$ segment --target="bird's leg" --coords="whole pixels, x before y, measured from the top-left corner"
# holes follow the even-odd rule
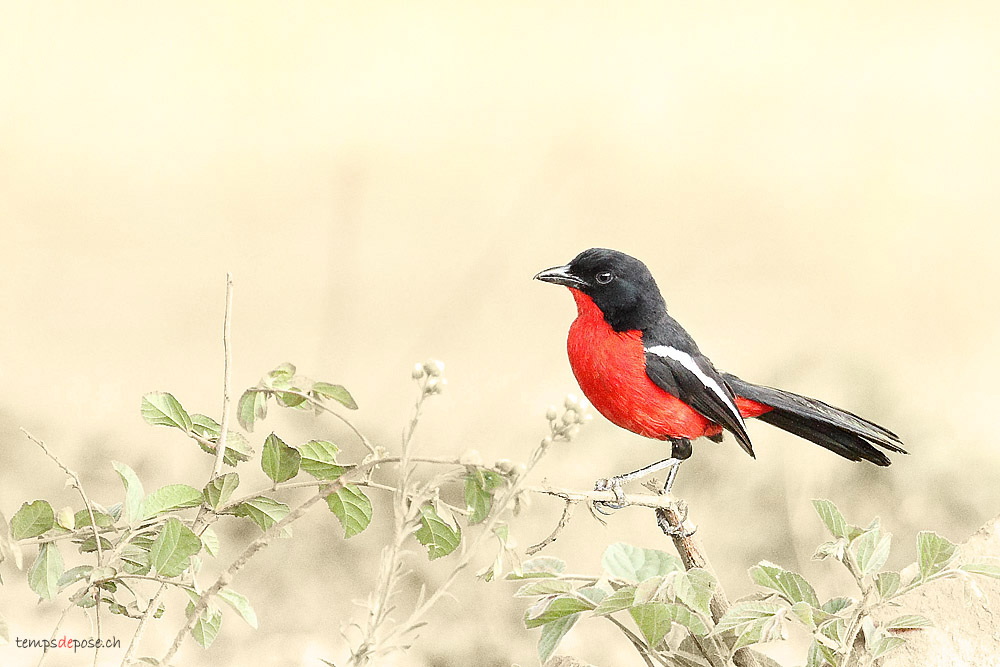
[[[687,532],[683,527],[687,517],[687,506],[680,500],[678,506],[678,511],[681,515],[676,525],[671,525],[667,518],[666,513],[661,510],[657,510],[657,522],[662,530],[667,536],[679,538],[687,538],[694,534],[696,527]],[[677,464],[672,467],[668,474],[662,493],[669,494],[681,462],[691,456],[691,448],[690,439],[672,440],[672,458],[677,458]]]
[[[641,478],[668,467],[670,468],[667,479],[665,492],[669,492],[679,466],[682,461],[690,457],[692,450],[689,439],[671,440],[672,448],[672,454],[670,458],[662,460],[626,474],[597,480],[593,489],[600,491],[605,490],[613,491],[616,501],[595,503],[595,508],[602,513],[607,514],[604,509],[618,510],[626,506],[624,493],[622,488],[625,483],[634,479]]]

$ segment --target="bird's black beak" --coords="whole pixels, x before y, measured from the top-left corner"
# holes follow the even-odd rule
[[[559,285],[576,288],[586,287],[587,283],[583,280],[571,272],[569,266],[557,266],[540,272],[534,276],[534,279]]]

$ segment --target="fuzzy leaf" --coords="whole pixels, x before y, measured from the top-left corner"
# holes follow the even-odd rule
[[[750,570],[751,577],[757,584],[774,590],[778,592],[791,603],[803,601],[814,607],[819,607],[820,603],[814,589],[801,575],[784,569],[772,563],[762,561]]]
[[[635,582],[640,582],[651,577],[677,571],[683,571],[683,565],[678,558],[661,551],[637,547],[620,542],[610,545],[604,552],[602,559],[602,565],[605,572],[610,576]]]
[[[649,602],[630,607],[629,612],[646,641],[648,646],[655,648],[663,639],[670,629],[672,622],[671,616],[666,604],[659,602]]]
[[[561,596],[554,598],[541,609],[541,613],[533,616],[531,608],[525,615],[525,627],[529,629],[541,626],[563,617],[596,608],[594,604],[586,602],[575,597]]]
[[[716,633],[720,633],[729,630],[733,630],[738,634],[742,633],[753,623],[762,619],[769,619],[784,609],[784,605],[761,601],[752,601],[735,604],[728,610],[724,617],[720,619],[715,628]]]
[[[955,555],[956,545],[944,538],[931,531],[923,531],[918,534],[918,560],[921,578],[924,579],[943,570],[951,561]]]
[[[677,598],[691,609],[706,616],[710,616],[710,604],[717,582],[712,574],[702,568],[694,568],[678,575],[674,583],[674,588]]]
[[[210,647],[221,629],[222,619],[222,611],[209,605],[201,614],[195,624],[192,628],[191,633],[199,645],[206,649]],[[188,603],[188,614],[193,613],[194,606],[193,603]]]
[[[959,569],[973,574],[977,574],[987,576],[994,578],[1000,579],[1000,565],[993,563],[970,563],[959,566]]]
[[[524,561],[521,565],[519,574],[512,572],[506,576],[506,580],[517,580],[553,577],[565,571],[566,563],[560,559],[553,557],[541,556]]]
[[[544,579],[539,581],[529,582],[523,585],[514,595],[514,597],[530,597],[554,595],[569,593],[572,589],[572,584],[567,581],[548,579]]]
[[[606,596],[594,610],[594,615],[606,615],[630,608],[634,603],[634,599],[636,591],[636,586],[625,586]]]
[[[573,626],[579,618],[579,614],[574,614],[560,618],[544,625],[542,629],[538,645],[538,653],[540,661],[543,664],[547,662],[554,652],[561,640]]]
[[[812,503],[816,511],[832,535],[837,538],[843,538],[848,539],[849,535],[848,525],[842,514],[833,502],[825,499],[814,499]]]
[[[894,595],[899,588],[901,580],[899,573],[894,571],[885,571],[878,574],[875,579],[876,588],[881,599],[887,599]]]
[[[880,536],[878,528],[863,533],[856,541],[857,559],[862,575],[872,574],[880,569],[885,563],[889,556],[891,543],[891,534]]]
[[[370,500],[357,486],[348,485],[327,496],[327,504],[332,513],[337,517],[344,529],[346,538],[353,537],[367,528],[372,519],[372,505]]]

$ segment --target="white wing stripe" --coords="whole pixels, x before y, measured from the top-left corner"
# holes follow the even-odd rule
[[[704,386],[717,394],[742,424],[742,416],[728,395],[714,379],[705,374],[690,355],[678,349],[664,345],[658,345],[646,348],[646,352],[662,357],[667,357],[680,363],[700,380]]]

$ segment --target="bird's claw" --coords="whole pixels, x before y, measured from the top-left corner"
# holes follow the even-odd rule
[[[623,480],[618,476],[614,477],[600,479],[595,482],[594,491],[611,491],[615,497],[615,501],[595,501],[593,505],[595,510],[606,516],[612,513],[604,510],[618,510],[627,506],[625,495],[623,489]]]

